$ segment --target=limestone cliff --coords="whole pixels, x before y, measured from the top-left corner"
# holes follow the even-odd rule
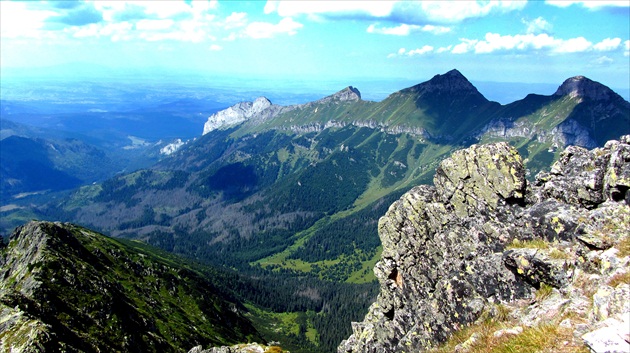
[[[630,311],[628,278],[630,274],[630,136],[623,136],[620,141],[609,141],[604,148],[589,150],[578,147],[568,147],[548,173],[539,173],[535,185],[527,185],[521,157],[508,143],[474,146],[457,152],[442,162],[436,172],[433,186],[418,186],[401,197],[379,221],[379,234],[383,247],[381,259],[373,269],[382,287],[377,301],[372,305],[363,322],[353,324],[353,334],[339,346],[338,352],[420,352],[430,350],[467,325],[496,316],[499,306],[510,313],[508,323],[518,328],[509,334],[517,335],[529,327],[551,323],[571,332],[563,343],[567,347],[588,345],[597,353],[613,346],[628,350],[628,316]],[[600,328],[617,340],[608,345],[595,341],[602,333],[588,334]],[[466,352],[479,339],[475,336],[456,346],[456,351]],[[544,288],[550,288],[551,294],[543,298],[537,294]],[[608,327],[626,327],[620,334]],[[497,338],[505,333],[496,331]]]

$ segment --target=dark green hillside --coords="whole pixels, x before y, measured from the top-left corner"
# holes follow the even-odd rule
[[[86,229],[68,224],[32,222],[16,230],[6,248],[2,250],[0,297],[4,323],[0,335],[4,347],[36,346],[43,351],[84,352],[116,351],[135,352],[177,352],[186,351],[196,345],[222,345],[263,339],[244,316],[245,308],[235,303],[227,294],[176,259],[162,257],[146,248],[141,250]]]
[[[44,141],[15,136],[11,136],[0,141],[0,158],[2,162],[0,169],[0,194],[3,199],[8,199],[10,196],[24,192],[40,191],[49,189],[56,190],[61,190],[74,188],[81,184],[81,180],[59,169],[49,155],[49,148]]]

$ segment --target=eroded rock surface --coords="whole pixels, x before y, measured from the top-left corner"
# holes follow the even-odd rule
[[[383,253],[374,270],[381,286],[379,297],[371,307],[363,322],[353,324],[353,334],[339,346],[338,352],[423,352],[446,340],[456,330],[493,311],[497,303],[518,303],[519,299],[534,300],[536,290],[543,286],[553,287],[549,300],[514,312],[522,326],[531,326],[571,310],[580,318],[579,324],[563,321],[565,325],[575,329],[577,337],[597,327],[598,322],[629,311],[614,298],[621,297],[628,284],[620,284],[606,292],[591,306],[592,286],[611,283],[612,276],[627,274],[630,256],[614,248],[630,235],[630,182],[630,136],[623,136],[620,141],[610,141],[605,147],[589,151],[578,147],[568,147],[548,173],[540,173],[535,185],[527,185],[522,160],[514,148],[504,143],[471,147],[457,152],[442,162],[436,173],[433,186],[417,186],[402,196],[379,221],[379,235],[383,245]],[[529,247],[519,246],[536,240],[545,246]]]

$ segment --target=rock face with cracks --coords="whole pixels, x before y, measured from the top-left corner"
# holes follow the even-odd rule
[[[575,331],[576,338],[586,333],[584,342],[593,347],[587,339],[589,331],[606,328],[604,320],[624,320],[630,308],[623,296],[628,290],[628,284],[614,282],[611,278],[628,276],[630,259],[626,249],[630,232],[630,136],[624,136],[618,141],[610,141],[602,148],[591,150],[575,147],[568,147],[548,173],[539,173],[535,185],[527,185],[522,159],[514,148],[504,143],[471,147],[457,152],[442,162],[436,172],[433,186],[418,186],[403,195],[379,221],[379,234],[383,247],[381,258],[374,270],[381,286],[380,294],[362,322],[352,324],[353,334],[339,346],[338,352],[420,352],[428,350],[445,341],[457,330],[496,310],[496,305],[534,300],[536,291],[542,286],[553,287],[553,300],[537,303],[536,308],[527,307],[514,310],[518,322],[526,327],[538,324],[544,315],[537,315],[545,310],[559,315],[571,310],[579,320],[562,322]],[[607,289],[593,296],[593,284]],[[519,246],[536,241],[545,245],[537,247]]]

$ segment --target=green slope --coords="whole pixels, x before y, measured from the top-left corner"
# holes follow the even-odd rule
[[[249,320],[244,317],[245,308],[233,302],[212,284],[178,260],[134,247],[78,226],[43,222],[31,222],[16,231],[7,247],[2,250],[2,282],[0,286],[0,300],[5,324],[0,336],[6,347],[23,342],[30,327],[40,327],[29,335],[32,344],[46,351],[85,352],[113,351],[172,352],[185,351],[197,345],[221,345],[262,339]],[[12,322],[5,326],[9,316],[21,318]]]

